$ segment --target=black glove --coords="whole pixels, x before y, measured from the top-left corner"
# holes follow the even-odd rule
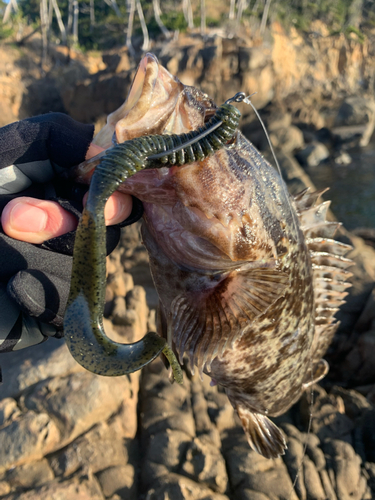
[[[5,235],[0,226],[0,352],[15,350],[42,342],[50,336],[62,337],[62,323],[69,291],[74,239],[74,231],[49,240],[40,245],[34,245],[13,239]],[[92,125],[83,125],[61,113],[51,113],[15,123],[0,129],[0,213],[11,199],[21,196],[25,196],[56,201],[64,208],[78,217],[82,210],[82,199],[87,187],[72,184],[57,177],[63,171],[83,161],[92,139],[94,129]],[[133,209],[129,218],[121,224],[107,227],[107,253],[111,252],[118,243],[120,235],[120,227],[131,224],[142,216],[143,207],[140,201],[133,197]]]

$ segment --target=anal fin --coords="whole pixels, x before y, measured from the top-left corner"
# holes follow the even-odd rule
[[[236,404],[236,408],[249,444],[252,449],[266,458],[277,458],[284,454],[287,447],[284,435],[280,429],[266,416],[260,413],[254,412],[240,404]]]

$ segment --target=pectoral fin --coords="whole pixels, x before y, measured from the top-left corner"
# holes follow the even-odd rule
[[[254,412],[243,406],[237,403],[236,408],[249,444],[252,449],[266,458],[277,458],[280,456],[285,454],[287,447],[283,433],[268,417],[262,414]]]
[[[172,325],[174,342],[181,361],[185,352],[189,355],[191,367],[197,366],[201,373],[205,367],[206,371],[210,372],[212,360],[217,356],[222,357],[227,348],[231,348],[243,330],[245,326],[264,313],[284,294],[289,279],[286,274],[274,268],[265,267],[241,271],[233,271],[225,276],[213,286],[201,292],[179,295],[172,304]]]

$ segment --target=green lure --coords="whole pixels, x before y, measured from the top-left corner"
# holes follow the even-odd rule
[[[147,333],[144,338],[137,342],[129,344],[121,344],[113,341],[106,336],[103,326],[103,315],[105,299],[106,269],[106,231],[104,215],[105,204],[111,194],[124,182],[138,171],[145,169],[184,164],[202,160],[221,148],[235,136],[241,114],[230,102],[242,102],[244,94],[240,93],[222,105],[208,123],[203,127],[187,134],[146,136],[127,141],[111,149],[96,168],[90,184],[88,200],[77,229],[74,249],[71,285],[64,321],[65,339],[72,356],[86,369],[96,374],[108,376],[118,376],[137,371],[150,362],[163,352],[171,365],[174,377],[178,383],[182,383],[182,373],[181,368],[175,356],[165,339],[153,332]]]

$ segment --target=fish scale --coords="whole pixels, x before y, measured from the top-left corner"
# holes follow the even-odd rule
[[[269,418],[283,413],[298,399],[306,388],[326,374],[328,366],[323,357],[338,326],[335,315],[346,294],[351,274],[347,269],[351,263],[345,256],[350,247],[334,240],[334,235],[340,223],[325,220],[329,203],[318,201],[325,190],[313,192],[305,190],[292,199],[278,173],[240,132],[234,132],[230,143],[203,161],[197,160],[178,168],[138,173],[118,188],[123,192],[139,197],[145,205],[141,236],[149,254],[151,271],[159,298],[158,319],[158,334],[169,342],[181,363],[187,355],[192,370],[209,374],[213,383],[222,385],[239,416],[250,446],[265,457],[274,459],[285,452],[286,444],[283,433]],[[115,130],[118,141],[134,132],[142,136],[155,129],[155,102],[158,115],[163,113],[163,121],[156,133],[189,133],[203,126],[216,109],[211,99],[198,89],[184,85],[159,64],[155,56],[147,54],[140,64],[133,87],[125,104],[108,118],[108,124],[98,136],[97,144],[105,146]],[[85,176],[91,167],[86,165],[78,173]]]

